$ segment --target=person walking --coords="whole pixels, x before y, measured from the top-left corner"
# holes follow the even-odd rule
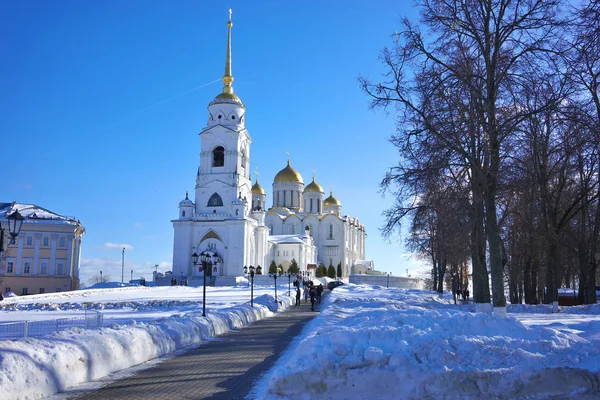
[[[304,297],[305,303],[308,302],[309,294],[310,290],[310,286],[306,285],[304,289]]]
[[[316,293],[316,289],[314,286],[310,286],[309,288],[311,305],[311,311],[314,311],[314,307],[316,299],[317,294]]]
[[[316,287],[316,289],[317,303],[321,303],[322,294],[324,289],[322,284],[320,284],[320,285]]]
[[[301,295],[300,286],[296,287],[296,306],[300,305],[300,301]]]

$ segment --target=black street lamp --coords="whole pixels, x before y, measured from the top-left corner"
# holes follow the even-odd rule
[[[388,271],[387,276],[387,288],[389,288],[389,282],[390,274]]]
[[[98,271],[100,272],[100,283],[103,283],[102,270]]]
[[[195,251],[192,255],[192,260],[194,265],[198,265],[198,258],[200,258],[201,265],[198,270],[203,273],[203,309],[202,316],[206,316],[205,310],[206,300],[206,280],[207,272],[211,274],[212,266],[218,264],[219,256],[215,251],[211,257],[210,253],[202,251],[199,256]]]
[[[287,278],[288,276],[288,296],[291,296],[291,287],[290,289],[291,282],[291,278],[293,274],[288,271],[284,274]]]
[[[132,283],[133,279],[133,268],[131,271],[131,278],[130,283]]]
[[[251,307],[253,307],[253,280],[255,273],[255,267],[251,266],[249,268],[245,266],[243,270],[245,275],[250,274],[251,282]]]
[[[11,238],[8,244],[15,244],[15,239],[19,234],[23,223],[24,217],[16,210],[11,214],[7,216],[9,228],[9,234]],[[0,253],[5,252],[4,245],[4,228],[0,227]]]
[[[183,279],[182,277],[183,271],[184,270],[180,269],[180,280],[179,284],[180,286],[183,285]]]
[[[277,272],[274,273],[269,273],[269,276],[273,278],[274,278],[275,292],[275,299],[276,303],[278,303],[277,294],[277,278],[279,275],[280,277],[282,273],[280,269],[278,274]]]

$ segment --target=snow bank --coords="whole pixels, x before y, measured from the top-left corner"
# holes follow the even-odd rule
[[[189,346],[195,346],[212,337],[249,324],[257,320],[272,316],[278,307],[273,296],[265,294],[254,299],[254,307],[245,304],[210,312],[203,318],[200,312],[186,313],[157,320],[150,323],[133,322],[126,324],[92,330],[80,329],[71,329],[52,334],[44,338],[29,338],[14,340],[0,341],[0,391],[3,399],[34,399],[44,397],[90,381],[97,380],[114,372],[122,370]],[[285,296],[279,308],[286,308],[291,304],[291,300]]]
[[[269,388],[256,396],[267,399],[390,399],[525,398],[545,398],[555,396],[600,396],[600,341],[584,339],[575,332],[567,333],[551,327],[529,328],[514,318],[499,318],[488,315],[466,312],[435,295],[429,297],[402,289],[388,290],[363,286],[345,285],[332,292],[327,301],[327,308],[306,327],[306,337],[286,352],[261,386]]]

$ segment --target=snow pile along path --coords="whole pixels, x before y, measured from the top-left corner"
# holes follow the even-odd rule
[[[245,304],[213,311],[202,317],[201,311],[176,315],[147,323],[133,321],[128,324],[90,330],[75,328],[52,334],[44,338],[30,338],[0,341],[0,391],[2,399],[34,399],[50,395],[84,383],[102,378],[114,372],[122,370],[186,347],[200,344],[205,340],[233,329],[242,327],[260,319],[272,316],[277,309],[273,295],[263,295],[254,299],[254,307]],[[280,307],[287,308],[292,301],[285,296]]]
[[[526,398],[531,399],[554,398],[600,398],[600,340],[579,336],[577,331],[543,326],[527,327],[513,317],[503,318],[469,312],[470,307],[455,305],[431,295],[403,290],[346,285],[335,289],[327,299],[327,308],[305,328],[306,336],[287,351],[267,377],[263,386],[269,388],[257,397],[267,399],[403,399]]]

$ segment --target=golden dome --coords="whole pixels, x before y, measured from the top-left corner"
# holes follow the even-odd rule
[[[253,185],[251,189],[251,193],[254,194],[264,195],[266,194],[262,186],[259,185],[258,181],[257,179],[254,185]]]
[[[333,196],[332,192],[330,192],[330,196],[326,199],[324,201],[324,206],[329,206],[334,205],[339,206],[341,205],[339,201]]]
[[[313,192],[324,193],[324,191],[322,187],[317,183],[315,181],[313,176],[313,179],[311,183],[305,187],[304,192]]]
[[[221,93],[208,105],[211,105],[219,103],[225,103],[236,104],[245,107],[241,100],[240,99],[236,94],[232,93]]]
[[[296,182],[303,183],[303,180],[300,174],[294,169],[290,165],[289,159],[287,165],[285,168],[278,172],[274,179],[274,182]]]

